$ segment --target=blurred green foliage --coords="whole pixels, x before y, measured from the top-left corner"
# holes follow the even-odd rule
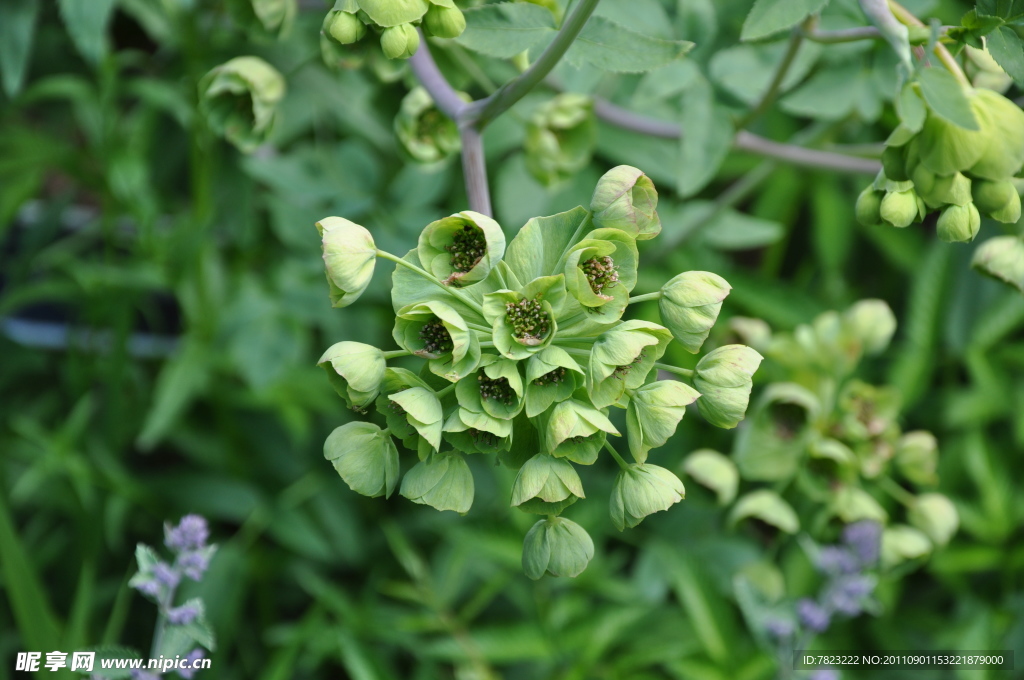
[[[237,678],[770,678],[776,660],[746,627],[733,588],[734,574],[778,568],[790,597],[816,592],[820,579],[797,542],[779,546],[762,526],[731,528],[713,493],[688,478],[688,499],[626,534],[614,531],[603,503],[584,503],[571,513],[601,548],[580,578],[529,581],[519,568],[521,538],[534,520],[507,507],[514,472],[472,460],[478,499],[467,518],[352,494],[322,458],[321,443],[349,415],[315,364],[322,348],[344,339],[390,347],[389,277],[378,275],[357,308],[331,310],[313,222],[332,213],[372,226],[378,247],[403,253],[425,224],[467,205],[457,162],[418,166],[399,147],[391,127],[412,82],[402,69],[371,54],[335,71],[324,66],[318,36],[326,5],[301,12],[292,3],[239,0],[7,0],[0,11],[0,324],[0,680],[13,676],[14,653],[120,642],[147,649],[153,610],[127,588],[136,541],[159,542],[162,522],[192,512],[207,515],[220,550],[199,591],[219,640],[209,677]],[[650,291],[680,270],[714,270],[734,286],[722,316],[755,317],[783,331],[865,298],[882,298],[894,309],[899,324],[891,348],[857,367],[856,378],[899,391],[902,430],[929,430],[938,438],[940,490],[956,504],[962,527],[947,547],[882,577],[879,613],[835,625],[821,643],[831,648],[1024,649],[1024,424],[1024,298],[968,269],[973,247],[938,243],[931,230],[858,226],[851,209],[864,178],[802,169],[723,147],[721,168],[702,177],[689,147],[599,123],[593,161],[550,189],[532,179],[522,150],[531,116],[552,94],[538,90],[486,130],[485,139],[497,220],[511,237],[527,218],[585,205],[600,173],[619,162],[641,167],[660,186],[663,235],[643,250],[638,292]],[[781,42],[737,44],[750,0],[605,1],[597,14],[658,37],[696,42],[690,57],[643,75],[606,75],[587,64],[557,68],[560,84],[717,134],[711,120],[755,105],[784,49]],[[883,43],[805,44],[777,106],[752,125],[762,135],[842,149],[878,144],[894,126],[892,54]],[[287,86],[269,142],[246,157],[214,135],[198,108],[198,82],[212,68],[238,55],[259,55],[284,75]],[[481,96],[517,72],[506,60],[472,55],[456,41],[434,51],[456,88]],[[688,417],[655,462],[676,471],[693,448],[732,449],[732,436]],[[906,1],[912,11],[956,25],[969,3]],[[580,473],[592,499],[608,498],[613,470],[608,461]],[[828,14],[834,27],[856,26],[856,3],[834,0]],[[703,109],[685,103],[716,92]],[[900,678],[898,672],[849,675]],[[672,363],[693,365],[680,350]]]

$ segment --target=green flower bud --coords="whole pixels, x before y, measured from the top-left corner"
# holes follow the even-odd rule
[[[555,404],[552,409],[543,415],[540,425],[542,445],[545,451],[558,458],[566,458],[578,464],[589,465],[595,462],[607,434],[619,435],[618,431],[604,413],[590,405],[577,399],[570,399]]]
[[[964,69],[972,84],[975,88],[992,90],[999,93],[1004,93],[1012,84],[1012,79],[993,58],[987,48],[980,49],[967,45],[964,53],[966,57]]]
[[[932,189],[932,197],[941,204],[949,204],[962,206],[972,201],[972,181],[959,172],[947,177],[936,177]]]
[[[597,129],[592,100],[584,95],[568,93],[558,95],[538,108],[527,124],[524,146],[527,169],[537,180],[546,186],[558,184],[578,172],[589,163],[596,140]]]
[[[325,33],[342,45],[352,44],[360,40],[366,34],[366,27],[355,14],[343,11],[331,11],[325,19],[324,26]]]
[[[1002,95],[991,90],[981,89],[975,91],[975,99],[982,103],[987,112],[988,126],[983,128],[985,134],[983,150],[977,162],[970,167],[971,173],[977,177],[997,181],[1005,179],[1019,172],[1024,164],[1024,113],[1019,106]]]
[[[702,357],[695,368],[693,380],[694,386],[701,395],[696,401],[702,415],[710,424],[727,429],[734,428],[743,418],[747,408],[752,387],[752,376],[764,358],[757,351],[742,345],[728,345],[718,348]]]
[[[464,515],[470,510],[474,496],[474,482],[472,474],[467,464],[461,455],[454,453],[432,454],[425,460],[419,462],[404,476],[400,489],[401,495],[416,503],[430,506],[440,511],[451,510]]]
[[[396,343],[404,349],[429,360],[428,365],[431,372],[452,382],[456,382],[476,369],[481,356],[478,334],[471,330],[461,315],[450,306],[440,301],[427,301],[406,306],[398,310],[393,335]]]
[[[938,482],[937,469],[937,440],[932,433],[925,431],[912,431],[903,435],[897,443],[896,447],[895,462],[903,476],[915,484],[922,485],[933,485]]]
[[[511,420],[521,411],[523,406],[524,386],[515,361],[491,355],[483,355],[476,373],[458,382],[456,388],[456,394],[461,410],[487,414],[496,419]]]
[[[885,194],[875,190],[873,186],[869,186],[862,191],[858,197],[855,207],[855,212],[856,218],[863,226],[873,226],[881,223],[880,209],[882,198]]]
[[[940,239],[946,242],[970,242],[975,238],[980,228],[980,216],[977,209],[972,202],[962,206],[950,205],[943,209],[937,223],[937,233]]]
[[[357,0],[359,8],[377,25],[384,28],[410,24],[419,21],[428,11],[430,4],[425,0]]]
[[[1020,237],[1012,236],[1003,236],[987,240],[975,252],[970,265],[981,273],[1011,285],[1024,293],[1024,242]]]
[[[563,576],[574,577],[583,572],[594,554],[594,545],[592,539],[582,527],[567,519],[558,517],[539,520],[525,536],[522,560],[523,571],[532,580],[539,580],[546,572],[556,577]]]
[[[837,403],[841,419],[836,435],[848,441],[858,442],[881,438],[895,438],[898,434],[897,420],[901,407],[900,392],[894,388],[873,386],[858,380],[851,380],[840,393]]]
[[[616,478],[610,501],[610,513],[613,525],[621,531],[628,527],[635,527],[646,517],[657,512],[667,510],[674,504],[685,498],[685,488],[681,480],[672,472],[662,467],[646,464],[631,464],[621,469]]]
[[[273,123],[277,104],[283,98],[285,91],[285,81],[279,72],[261,58],[250,56],[235,58],[211,70],[199,81],[200,107],[212,129],[245,153],[250,153],[268,137]]]
[[[339,308],[348,306],[358,299],[369,284],[373,274],[377,252],[372,235],[363,227],[342,218],[332,216],[321,219],[316,226],[322,238],[322,248],[329,288],[330,299],[333,307]]]
[[[857,340],[864,353],[871,355],[880,353],[888,346],[896,329],[896,318],[888,304],[881,300],[872,299],[858,301],[844,313],[842,318],[844,330],[850,335]]]
[[[626,389],[635,389],[644,384],[653,365],[663,354],[671,338],[671,332],[659,325],[639,320],[630,320],[622,323],[599,336],[591,351],[587,374],[587,389],[593,403],[598,408],[603,408],[619,401]]]
[[[717,319],[723,302],[731,290],[731,286],[720,276],[710,272],[690,271],[681,273],[666,283],[661,289],[659,308],[662,321],[684,348],[691,353],[697,353],[708,336]]]
[[[424,22],[424,27],[429,34],[439,38],[454,38],[460,36],[466,28],[466,21],[462,12],[455,6],[448,7],[433,4],[427,12]]]
[[[921,164],[929,171],[937,175],[944,176],[968,170],[980,160],[988,144],[988,130],[990,124],[988,111],[978,97],[969,97],[970,105],[979,126],[978,130],[967,130],[933,113],[929,113],[919,136],[919,148]]]
[[[979,211],[988,215],[1000,222],[1014,224],[1019,220],[1021,212],[1021,199],[1012,181],[994,181],[976,180],[972,186],[972,194],[975,205]]]
[[[346,341],[333,344],[318,360],[317,365],[325,370],[332,385],[339,395],[345,399],[349,408],[362,411],[366,405],[376,399],[385,376],[386,363],[382,350],[366,344]]]
[[[887,569],[907,560],[920,558],[931,552],[932,544],[926,535],[913,527],[902,525],[894,525],[883,530],[880,550],[882,566]]]
[[[889,179],[896,181],[904,181],[911,180],[907,170],[905,154],[906,152],[906,146],[899,147],[887,146],[883,152],[881,158],[882,163],[885,174]]]
[[[566,296],[563,275],[539,277],[518,291],[502,290],[484,295],[483,308],[485,320],[492,325],[492,336],[496,349],[506,358],[517,360],[528,358],[532,354],[548,347],[554,339],[558,327],[555,319],[563,304]]]
[[[530,356],[526,364],[526,383],[525,412],[528,417],[533,418],[548,410],[553,403],[560,402],[570,398],[578,386],[578,379],[581,385],[584,373],[575,360],[562,348],[550,346]]]
[[[423,268],[448,285],[467,286],[484,280],[501,259],[505,249],[505,236],[500,226],[492,219],[482,214],[466,210],[430,223],[420,234],[417,253]]]
[[[396,26],[386,28],[381,35],[380,43],[385,56],[390,59],[408,59],[417,51],[420,41],[418,31],[410,24],[401,24]]]
[[[928,208],[940,208],[944,203],[935,195],[935,188],[938,177],[922,165],[918,165],[911,173],[915,191],[918,195],[925,203]]]
[[[564,268],[565,280],[569,294],[590,311],[590,320],[602,323],[610,323],[618,320],[628,304],[629,295],[636,283],[638,254],[634,238],[625,232],[617,229],[604,228],[593,231],[571,249]]]
[[[710,449],[700,449],[690,454],[683,463],[683,471],[698,482],[716,493],[719,505],[725,506],[732,502],[736,495],[739,481],[739,474],[735,464],[729,458],[718,452]]]
[[[415,87],[403,98],[400,110],[394,121],[395,133],[403,148],[413,159],[423,163],[432,163],[437,162],[459,151],[461,147],[460,137],[456,123],[437,109],[432,99],[423,87]]]
[[[888,515],[876,499],[863,489],[850,485],[845,485],[838,490],[833,499],[833,508],[836,514],[844,523],[851,523],[862,520],[870,520],[879,522],[884,524],[888,519]]]
[[[887,192],[880,202],[880,215],[883,221],[893,226],[901,228],[908,226],[917,218],[918,214],[917,194],[912,190],[893,192]]]
[[[389,436],[376,425],[364,422],[350,422],[334,430],[324,443],[324,455],[332,464],[345,483],[354,491],[368,497],[390,496],[397,484],[399,473],[399,462],[397,449]]]
[[[800,526],[798,517],[792,507],[774,491],[763,489],[748,493],[738,500],[732,510],[729,521],[734,525],[744,519],[751,518],[759,520],[789,534],[794,534],[798,532]]]
[[[580,477],[569,461],[542,453],[532,457],[521,467],[512,488],[511,505],[531,514],[556,515],[580,498],[585,497]]]
[[[621,165],[610,170],[601,177],[595,189],[591,202],[592,219],[595,226],[619,229],[628,233],[638,240],[653,239],[661,230],[661,221],[656,211],[658,200],[658,194],[652,181],[640,170],[631,166]]]
[[[914,504],[908,512],[908,519],[911,525],[922,531],[936,546],[943,546],[947,544],[959,527],[959,518],[957,510],[948,497],[938,493],[929,493],[918,496]]]
[[[652,382],[637,389],[631,396],[627,409],[627,431],[630,450],[637,463],[645,463],[649,450],[663,446],[674,433],[685,412],[685,407],[692,403],[700,396],[698,392],[684,383],[673,380]]]

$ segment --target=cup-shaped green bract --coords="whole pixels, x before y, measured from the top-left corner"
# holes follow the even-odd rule
[[[943,209],[937,222],[937,233],[940,239],[946,242],[972,242],[980,228],[980,214],[972,202],[963,206],[949,205]]]
[[[512,488],[511,505],[524,511],[536,514],[557,515],[577,500],[585,497],[580,477],[569,461],[546,454],[540,453],[529,459],[520,469]]]
[[[390,437],[375,424],[363,422],[351,422],[337,428],[329,435],[324,444],[324,454],[344,481],[353,491],[369,497],[390,496],[398,482],[399,472],[398,452]]]
[[[385,28],[419,21],[428,11],[430,4],[427,0],[356,0],[359,8],[378,26]]]
[[[689,352],[697,353],[707,338],[718,317],[723,302],[732,288],[725,279],[715,273],[699,271],[688,271],[678,275],[662,286],[659,307],[662,323],[670,330],[677,341]]]
[[[596,407],[603,408],[619,401],[626,389],[635,389],[643,385],[654,364],[663,354],[672,337],[669,330],[657,324],[640,320],[631,320],[622,323],[599,336],[591,351],[587,374],[587,387],[591,400]]]
[[[538,580],[546,573],[558,577],[562,576],[575,577],[585,570],[594,553],[594,544],[588,533],[576,523],[561,517],[553,517],[538,521],[527,534],[524,540],[522,563],[524,573],[533,580]]]
[[[505,236],[500,226],[493,219],[473,211],[463,211],[431,223],[420,233],[417,254],[423,268],[447,285],[467,286],[484,280],[501,259],[505,249]]]
[[[701,395],[697,400],[701,415],[712,425],[727,429],[736,427],[745,415],[752,387],[752,377],[763,358],[758,352],[744,345],[726,345],[716,349],[701,358],[694,370],[693,385]]]
[[[386,362],[382,351],[374,346],[356,342],[344,341],[332,345],[318,360],[317,365],[325,370],[332,385],[339,395],[344,398],[348,406],[354,410],[362,410],[377,397],[385,376]]]
[[[937,439],[930,431],[913,431],[906,433],[897,441],[895,459],[896,465],[903,476],[915,484],[922,485],[935,485],[938,481],[937,471],[938,457]]]
[[[932,200],[940,205],[950,204],[962,206],[972,201],[972,181],[960,172],[944,177],[936,177],[932,185],[931,196]]]
[[[856,340],[864,353],[871,355],[880,353],[888,346],[895,331],[897,322],[894,314],[886,302],[876,299],[860,300],[842,314],[843,331]]]
[[[970,169],[971,174],[977,177],[997,181],[1006,179],[1018,173],[1024,165],[1024,113],[1018,105],[997,92],[985,89],[977,89],[974,98],[981,103],[987,113],[986,144],[979,159]]]
[[[394,121],[394,128],[396,136],[407,153],[415,160],[424,163],[432,163],[437,162],[459,151],[461,147],[460,137],[456,123],[450,118],[437,109],[433,100],[423,87],[415,87],[403,99],[399,112]]]
[[[470,510],[474,497],[474,482],[472,474],[467,464],[460,454],[450,452],[442,454],[433,454],[418,463],[405,474],[399,491],[400,495],[416,503],[428,505],[440,511],[450,510],[464,515]]]
[[[593,231],[571,249],[567,257],[564,270],[566,287],[570,295],[590,311],[589,317],[600,322],[610,323],[619,319],[628,303],[629,294],[636,284],[638,256],[634,238],[622,230],[606,228]]]
[[[388,59],[408,59],[418,50],[420,41],[419,34],[411,24],[400,24],[396,26],[385,28],[381,35],[380,42],[383,53]]]
[[[907,145],[901,146],[887,146],[884,150],[881,158],[883,169],[887,178],[897,181],[906,181],[910,179],[907,168]]]
[[[375,402],[376,411],[385,417],[389,432],[401,441],[409,449],[417,452],[421,460],[438,448],[422,436],[403,406],[389,397],[416,387],[433,395],[433,389],[421,378],[407,369],[401,368],[387,368],[381,388],[381,393]],[[416,408],[420,418],[413,416],[421,427],[426,427],[434,420],[420,409]]]
[[[1013,286],[1024,294],[1024,240],[1017,236],[1001,236],[986,241],[978,247],[973,256],[971,265],[978,271],[988,276]]]
[[[398,311],[392,337],[404,349],[429,360],[428,365],[432,373],[454,382],[469,374],[477,367],[481,354],[478,335],[467,324],[460,314],[446,303],[438,301],[428,301],[405,306]]]
[[[431,6],[428,10],[423,23],[425,31],[431,35],[440,38],[455,38],[462,34],[466,26],[466,21],[464,16],[451,0],[444,2],[439,2],[435,0],[431,0]]]
[[[862,191],[857,200],[855,206],[855,214],[858,221],[865,226],[873,226],[878,224],[882,221],[880,211],[881,201],[884,196],[884,192],[877,191],[873,186],[869,186]]]
[[[597,185],[591,200],[592,219],[596,226],[619,229],[628,233],[638,240],[645,240],[653,238],[661,232],[661,222],[656,210],[658,201],[658,194],[652,181],[640,170],[632,166],[620,165],[610,170],[602,176]]]
[[[972,185],[972,193],[973,201],[980,212],[988,215],[994,219],[1003,223],[1014,224],[1020,219],[1021,211],[1021,199],[1012,181],[1007,180],[997,181],[975,180]]]
[[[562,182],[578,172],[589,163],[596,140],[596,122],[593,112],[593,101],[585,95],[566,93],[557,96],[538,107],[527,124],[524,146],[527,170],[543,185],[552,185]]]
[[[582,382],[584,373],[575,360],[564,350],[558,347],[550,346],[530,356],[526,363],[525,376],[526,389],[525,404],[526,415],[532,419],[545,411],[554,403],[568,399]]]
[[[970,105],[979,126],[978,130],[968,130],[934,113],[929,113],[919,136],[920,163],[925,169],[939,176],[947,176],[959,172],[966,171],[979,161],[988,145],[988,128],[990,124],[988,110],[973,96],[970,100]]]
[[[323,33],[344,46],[360,40],[366,34],[366,26],[353,12],[343,11],[331,11],[326,16],[322,26]]]
[[[959,516],[955,507],[947,496],[937,493],[928,493],[918,496],[908,512],[908,519],[910,524],[922,531],[938,546],[946,545],[959,528]]]
[[[563,275],[539,277],[518,291],[502,290],[485,295],[483,299],[483,311],[485,319],[492,327],[492,338],[496,349],[505,357],[515,360],[521,360],[549,346],[554,339],[557,329],[556,317],[565,301],[566,293]]]
[[[285,94],[285,80],[278,71],[262,59],[252,56],[243,56],[234,58],[210,71],[199,81],[200,107],[212,129],[245,153],[251,152],[266,139],[271,130],[277,105]]]
[[[919,215],[917,194],[911,189],[904,191],[893,191],[887,192],[880,202],[880,216],[883,221],[895,227],[902,228],[910,225]]]
[[[685,414],[685,408],[700,396],[698,392],[684,383],[673,380],[651,382],[641,387],[632,394],[627,409],[627,437],[631,452],[637,463],[645,463],[650,450],[664,445],[674,433],[678,424]]]
[[[415,386],[389,395],[388,399],[398,406],[398,410],[404,418],[416,431],[435,450],[440,448],[443,419],[442,407],[440,401],[434,392],[427,388],[419,386]]]
[[[620,470],[615,481],[610,501],[610,513],[613,524],[621,531],[628,527],[635,527],[646,517],[657,512],[669,509],[674,504],[685,498],[685,489],[681,480],[673,473],[665,468],[648,464],[632,464]]]
[[[715,492],[719,505],[727,505],[735,499],[739,482],[739,473],[735,464],[730,458],[716,451],[709,449],[700,449],[692,453],[684,460],[683,469],[690,476],[704,486],[709,488]]]
[[[522,410],[525,391],[521,375],[516,361],[493,355],[486,354],[481,357],[480,364],[475,374],[459,381],[456,387],[456,394],[461,409],[487,414],[494,418],[506,420],[511,420]]]
[[[373,274],[377,252],[373,238],[369,231],[359,225],[342,218],[333,216],[321,219],[316,225],[322,239],[322,249],[332,306],[339,308],[348,306],[358,299],[369,284]]]
[[[598,454],[605,441],[606,434],[620,434],[605,414],[590,404],[580,399],[573,398],[557,403],[548,411],[543,414],[540,425],[542,443],[545,451],[558,458],[565,458],[579,464],[586,465],[593,464],[597,459]]]
[[[496,418],[486,413],[460,407],[449,416],[443,427],[444,439],[462,453],[503,453],[511,448],[513,437],[513,424],[511,420]]]

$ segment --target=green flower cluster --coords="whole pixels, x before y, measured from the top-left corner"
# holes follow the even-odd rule
[[[265,61],[255,56],[240,56],[212,69],[199,82],[200,108],[212,130],[222,136],[245,153],[251,153],[269,136],[275,118],[277,105],[286,93],[285,80],[277,70]]]
[[[596,141],[597,125],[591,98],[580,94],[567,93],[558,95],[537,108],[527,123],[524,146],[527,169],[538,181],[547,186],[558,184],[575,174],[589,163]]]
[[[813,527],[803,527],[823,539],[830,533],[829,520],[845,525],[868,519],[883,525],[882,556],[885,567],[922,557],[948,542],[960,522],[950,499],[936,492],[938,449],[935,437],[928,431],[903,432],[898,424],[902,402],[895,387],[871,385],[852,377],[863,356],[878,354],[887,347],[896,327],[895,316],[882,300],[861,300],[843,313],[827,312],[790,333],[773,335],[764,322],[736,317],[729,322],[735,334],[766,353],[769,383],[751,409],[749,420],[736,439],[731,457],[706,448],[693,453],[683,462],[686,474],[714,491],[721,505],[731,505],[731,521],[758,520],[791,535],[802,530],[795,506],[816,519]],[[737,498],[741,481],[754,485]],[[902,513],[903,524],[894,520]]]
[[[336,0],[334,7],[325,17],[322,27],[323,36],[343,45],[355,44],[366,35],[368,26],[380,34],[380,44],[384,55],[390,59],[407,59],[415,53],[419,46],[420,38],[416,27],[421,26],[426,34],[441,38],[453,38],[461,35],[466,26],[465,17],[452,0]]]
[[[884,223],[901,228],[920,221],[932,210],[940,210],[937,226],[938,236],[948,242],[971,242],[978,233],[982,213],[1003,223],[1016,223],[1021,216],[1021,198],[1012,179],[1024,168],[1024,111],[999,93],[985,89],[974,89],[964,93],[976,124],[975,129],[965,128],[932,111],[927,111],[919,131],[901,124],[888,139],[882,158],[883,168],[872,185],[861,192],[856,205],[857,219],[866,225]]]
[[[437,108],[433,100],[423,87],[415,87],[402,100],[401,108],[394,121],[395,134],[405,152],[413,159],[421,163],[436,163],[461,150],[461,140],[456,123]]]
[[[604,450],[621,466],[610,501],[611,519],[620,530],[683,499],[684,486],[671,471],[647,462],[649,451],[666,444],[692,402],[713,425],[731,429],[744,417],[760,354],[742,345],[722,346],[704,355],[692,370],[659,363],[672,339],[696,354],[714,325],[730,286],[719,276],[706,272],[684,272],[657,291],[633,299],[658,301],[663,324],[622,318],[637,280],[638,242],[658,235],[657,193],[651,180],[635,168],[620,165],[598,182],[590,207],[530,220],[507,245],[501,226],[485,215],[466,210],[426,225],[415,248],[402,257],[376,249],[369,230],[339,217],[329,217],[318,222],[333,306],[344,307],[354,302],[367,287],[378,257],[395,262],[391,292],[396,319],[392,337],[401,349],[387,352],[363,343],[341,342],[328,349],[319,363],[350,408],[364,414],[372,405],[386,426],[354,421],[338,428],[325,442],[325,454],[351,489],[368,496],[390,495],[394,490],[415,502],[465,514],[474,500],[474,481],[464,456],[490,453],[502,465],[518,471],[509,503],[525,512],[545,515],[526,536],[522,565],[532,579],[545,574],[575,576],[585,568],[595,549],[585,530],[559,514],[585,495],[575,465],[593,465]],[[609,417],[611,408],[624,409],[630,464],[606,440],[621,434]],[[396,438],[419,458],[401,480]],[[425,360],[419,372],[386,365],[389,359],[412,355]],[[661,377],[669,372],[687,378],[692,384]]]

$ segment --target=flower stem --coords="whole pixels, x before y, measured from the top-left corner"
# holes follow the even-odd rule
[[[655,363],[654,367],[680,376],[692,378],[695,372],[691,369],[687,369],[662,363]]]
[[[434,393],[436,397],[440,398],[446,395],[456,388],[456,383],[452,383],[446,387]]]
[[[915,497],[900,485],[887,476],[879,478],[880,486],[891,496],[900,503],[908,508],[913,506],[916,502]]]
[[[605,441],[604,446],[607,450],[617,462],[622,470],[628,469],[629,466],[609,442]]]
[[[792,32],[787,50],[777,68],[771,83],[756,106],[736,124],[737,129],[741,129],[747,126],[771,107],[778,95],[804,40],[803,32],[798,28]]]
[[[474,300],[468,297],[465,293],[445,284],[433,276],[425,270],[393,254],[377,249],[377,257],[390,260],[415,272],[436,285],[480,314],[483,314],[482,306]]]
[[[947,70],[964,86],[970,87],[971,83],[962,69],[944,44],[936,42],[934,49],[934,53]],[[893,15],[901,23],[908,26],[924,27],[924,23],[906,8],[894,0],[888,0],[888,5]]]
[[[660,290],[654,292],[629,298],[629,304],[647,301],[659,300],[662,294]]]
[[[412,352],[405,350],[396,350],[392,351],[386,351],[382,353],[386,361],[387,360],[393,358],[408,356],[412,354]]]

